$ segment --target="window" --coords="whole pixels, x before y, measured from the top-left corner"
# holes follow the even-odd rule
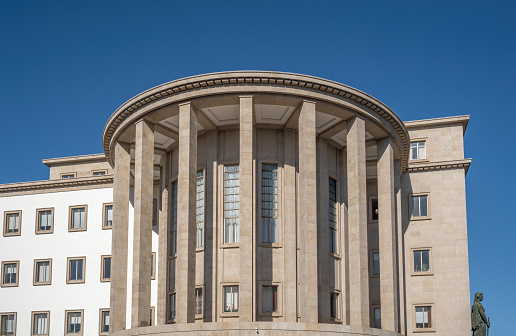
[[[69,230],[70,232],[77,231],[86,231],[87,207],[86,205],[81,205],[83,206],[71,206],[69,209]]]
[[[278,312],[278,286],[276,285],[263,285],[262,288],[262,313],[271,313]]]
[[[102,229],[111,229],[113,224],[113,204],[111,203],[104,203],[103,206],[103,220]]]
[[[74,311],[65,311],[66,325],[67,325],[66,329],[65,334],[71,334],[82,335],[83,315],[83,310],[78,310]]]
[[[329,242],[330,243],[329,250],[330,253],[337,253],[337,209],[336,202],[337,198],[336,193],[336,183],[337,183],[335,179],[329,178],[329,235],[330,233]]]
[[[429,217],[428,206],[428,194],[423,194],[421,195],[412,195],[411,198],[411,219],[424,218],[425,218]]]
[[[429,249],[425,249],[423,250],[413,250],[413,264],[414,266],[413,271],[414,273],[429,274],[431,273],[430,256],[430,251]]]
[[[4,212],[4,236],[19,236],[21,233],[21,210],[17,210],[19,211],[10,211]]]
[[[380,274],[380,264],[379,253],[378,251],[374,251],[371,253],[372,269],[372,275],[375,276]]]
[[[3,336],[15,336],[16,334],[16,313],[0,313],[0,335]]]
[[[67,283],[71,284],[76,283],[85,283],[85,262],[86,257],[75,257],[73,258],[68,258],[67,261],[68,263],[67,268]]]
[[[105,170],[100,170],[96,171],[92,171],[92,175],[95,176],[99,176],[106,175],[107,171]]]
[[[339,292],[333,291],[330,294],[330,315],[332,319],[339,319]]]
[[[239,233],[238,234],[239,224],[239,165],[225,165],[224,180],[224,243],[238,243]]]
[[[61,179],[65,179],[74,178],[76,177],[76,173],[64,173],[62,174],[61,175]]]
[[[53,233],[53,208],[47,208],[45,209],[37,209],[36,212],[36,234],[40,234]]]
[[[109,309],[100,309],[99,318],[99,334],[102,335],[107,335],[109,332],[109,317],[110,313]]]
[[[202,318],[203,312],[203,290],[202,286],[199,286],[195,288],[195,312],[196,318]]]
[[[157,226],[158,224],[158,208],[157,199],[153,199],[152,216],[152,226]]]
[[[381,329],[381,308],[377,306],[378,307],[373,307],[373,327],[379,329]]]
[[[197,186],[196,193],[196,248],[202,248],[204,243],[204,181],[203,170],[197,172],[197,178],[196,182]]]
[[[379,215],[378,200],[377,198],[370,198],[369,201],[369,221],[372,222],[377,222],[378,220]]]
[[[170,295],[169,293],[169,307],[170,311],[169,320],[171,321],[175,321],[176,315],[176,295],[175,293],[171,293]]]
[[[262,167],[262,242],[267,243],[274,243],[278,242],[277,235],[278,207],[278,185],[277,172],[278,166],[275,164],[263,164]]]
[[[177,181],[173,181],[175,182],[172,182],[172,191],[171,210],[172,214],[171,215],[171,233],[170,242],[171,240],[170,256],[175,256],[177,253],[177,199],[178,185]]]
[[[229,312],[238,312],[238,296],[239,286],[237,285],[235,286],[225,286],[223,287],[224,299],[224,312],[228,313]]]
[[[49,335],[49,323],[50,319],[49,318],[50,312],[48,311],[41,311],[39,312],[32,312],[32,335]]]
[[[17,287],[19,278],[18,280],[19,261],[6,261],[2,262],[2,273],[3,271],[1,287]]]
[[[433,328],[432,323],[431,306],[415,306],[415,330],[420,330],[431,329]]]
[[[33,285],[49,285],[51,284],[51,280],[52,260],[50,259],[40,259],[34,261],[34,274]]]
[[[111,256],[109,255],[105,255],[101,256],[101,282],[106,282],[110,281],[111,265]]]
[[[151,280],[155,280],[155,276],[156,260],[156,252],[152,252],[151,255]]]
[[[426,159],[426,141],[417,141],[415,142],[411,142],[410,145],[410,160],[422,160]]]
[[[150,315],[149,326],[153,326],[154,324],[154,316],[155,308],[156,307],[152,306],[150,308]]]

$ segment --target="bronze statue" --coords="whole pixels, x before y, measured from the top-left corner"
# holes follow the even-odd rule
[[[486,324],[488,329],[490,327],[490,323],[488,318],[486,318],[485,311],[481,303],[483,299],[483,293],[477,292],[475,296],[474,302],[472,308],[471,317],[473,336],[486,336]],[[487,334],[488,336],[488,331]]]

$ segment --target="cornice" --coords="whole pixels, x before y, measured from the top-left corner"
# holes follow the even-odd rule
[[[472,159],[464,159],[462,160],[445,161],[435,162],[430,162],[410,164],[407,169],[406,172],[410,173],[437,170],[454,169],[465,168],[465,176],[469,169]]]
[[[449,124],[462,124],[463,128],[463,134],[465,133],[470,117],[469,115],[463,115],[461,116],[456,116],[428,119],[409,121],[405,121],[404,123],[407,129],[426,128],[435,126],[439,126]]]
[[[46,159],[42,160],[43,163],[49,167],[54,165],[84,162],[88,162],[107,161],[106,158],[105,154],[101,153],[100,154],[96,154],[76,156],[66,157],[54,158]]]
[[[70,190],[85,189],[111,185],[113,184],[113,175],[103,175],[101,176],[93,176],[76,178],[53,180],[36,181],[6,184],[0,185],[0,197],[13,196],[23,194],[66,191],[63,189]]]
[[[388,107],[373,97],[363,92],[340,83],[311,76],[290,73],[258,71],[236,71],[201,75],[185,78],[163,84],[148,90],[132,98],[117,109],[109,119],[105,126],[103,134],[103,145],[106,158],[113,166],[114,161],[110,154],[110,146],[112,138],[117,128],[127,116],[153,102],[178,93],[182,93],[208,87],[227,87],[243,85],[281,86],[307,89],[328,94],[357,103],[375,112],[394,128],[402,143],[402,169],[407,168],[409,147],[409,137],[407,129],[401,119]],[[310,96],[307,90],[306,96]]]

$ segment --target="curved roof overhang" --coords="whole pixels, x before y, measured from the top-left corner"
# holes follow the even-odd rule
[[[405,172],[407,165],[410,145],[408,132],[403,122],[391,109],[375,98],[357,89],[332,81],[311,76],[289,73],[262,71],[233,71],[200,75],[184,78],[160,85],[143,92],[127,101],[114,112],[106,123],[103,133],[103,146],[106,157],[109,163],[114,167],[114,147],[119,136],[137,121],[165,106],[207,97],[229,94],[276,94],[323,102],[343,107],[356,113],[362,117],[379,125],[390,135],[401,152],[401,170]]]

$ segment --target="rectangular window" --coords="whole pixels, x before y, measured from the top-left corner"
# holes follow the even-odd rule
[[[110,313],[109,309],[100,309],[99,318],[99,334],[102,335],[107,335],[109,332],[109,317]]]
[[[329,215],[328,213],[329,219],[329,235],[330,233],[329,242],[330,245],[329,248],[330,253],[337,253],[337,209],[336,202],[337,198],[336,189],[336,185],[337,183],[335,179],[329,178]]]
[[[376,251],[371,253],[372,269],[372,275],[379,275],[380,273],[380,264],[379,253]]]
[[[63,173],[62,175],[61,173],[61,178],[64,179],[74,178],[76,177],[76,173]]]
[[[379,329],[381,329],[381,308],[379,307],[373,307],[373,318],[374,322],[373,327]]]
[[[202,317],[203,313],[203,288],[201,287],[196,287],[195,290],[195,313],[196,317]]]
[[[104,203],[103,206],[103,220],[102,229],[111,229],[113,224],[113,204],[111,203]]]
[[[71,206],[69,209],[69,230],[70,232],[77,231],[85,231],[86,229],[87,210],[87,206],[85,205],[81,205],[83,206]]]
[[[66,325],[67,325],[65,334],[71,334],[82,335],[82,333],[83,327],[82,329],[83,321],[83,310],[79,310],[75,311],[65,311]]]
[[[339,319],[339,293],[337,292],[331,292],[330,295],[330,315],[332,319]]]
[[[418,141],[416,142],[411,142],[410,145],[410,160],[421,160],[426,159],[426,141]]]
[[[109,255],[105,255],[101,256],[101,282],[106,282],[110,281],[111,263],[111,256]]]
[[[173,181],[175,182],[172,182],[172,189],[171,212],[171,233],[170,242],[171,240],[170,256],[175,256],[177,253],[177,199],[178,185],[177,181]]]
[[[48,311],[44,311],[40,312],[32,312],[32,335],[48,335],[49,333],[49,318],[50,312]]]
[[[262,287],[262,313],[273,313],[278,311],[278,286],[274,285],[265,285],[263,286]]]
[[[413,252],[414,264],[414,272],[429,272],[431,271],[430,264],[430,250],[414,250]]]
[[[36,218],[36,234],[40,234],[53,233],[53,208],[48,208],[46,209],[37,209]]]
[[[150,308],[150,316],[149,325],[152,326],[154,325],[154,316],[155,308],[156,307],[152,306]]]
[[[100,170],[96,171],[92,171],[92,175],[95,176],[101,176],[106,175],[107,171],[105,170]]]
[[[6,261],[2,262],[2,271],[3,273],[2,278],[2,282],[1,286],[4,287],[17,287],[19,278],[18,280],[19,261]]]
[[[15,336],[16,334],[16,313],[0,313],[0,335],[3,336]]]
[[[415,196],[411,196],[411,217],[413,218],[424,217],[428,217],[428,195],[413,195]]]
[[[39,260],[35,260],[34,263],[34,274],[33,285],[50,285],[51,283],[52,260],[50,259],[41,259]]]
[[[377,222],[379,217],[378,200],[377,198],[370,198],[369,216],[369,220],[372,222]]]
[[[238,296],[239,286],[224,286],[224,312],[238,312]]]
[[[169,295],[169,306],[170,312],[169,319],[173,321],[175,320],[176,316],[176,294],[174,293],[170,294]]]
[[[153,199],[152,216],[152,226],[157,226],[158,224],[158,206],[157,199]]]
[[[274,243],[278,242],[277,235],[278,209],[278,183],[277,174],[278,164],[263,164],[262,167],[262,242],[267,243]]]
[[[8,211],[4,212],[4,236],[19,236],[21,233],[21,210],[17,210],[19,211]]]
[[[224,243],[238,243],[239,233],[238,234],[239,224],[239,165],[226,165],[224,172]]]
[[[85,281],[85,262],[86,257],[76,257],[72,258],[67,258],[68,263],[67,268],[68,266],[67,275],[67,283],[84,283]]]
[[[425,329],[432,329],[432,325],[431,306],[416,306],[415,308],[415,312],[416,330]]]
[[[197,248],[202,248],[204,241],[204,180],[203,171],[201,170],[197,172],[196,188],[196,244]]]
[[[156,260],[156,252],[152,252],[151,255],[151,280],[155,280],[155,276]]]

